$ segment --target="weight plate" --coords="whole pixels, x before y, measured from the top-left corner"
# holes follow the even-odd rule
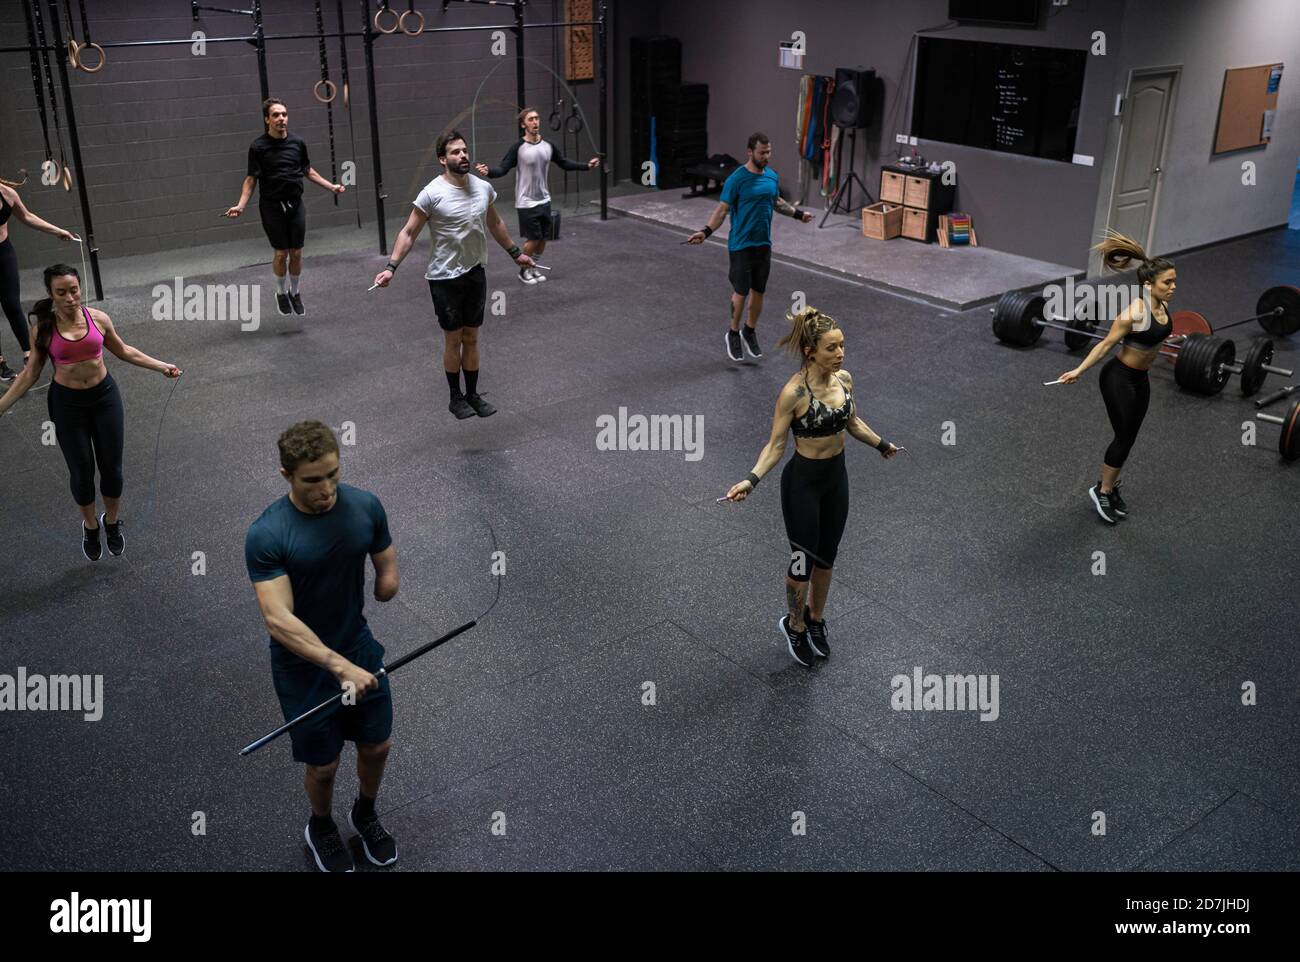
[[[1185,335],[1196,333],[1208,335],[1213,333],[1212,327],[1204,316],[1194,311],[1175,311],[1171,317],[1172,330],[1171,335]],[[1167,361],[1174,363],[1176,359],[1172,357],[1166,356]]]
[[[1263,370],[1263,366],[1272,362],[1274,347],[1273,341],[1265,336],[1254,340],[1243,362],[1240,385],[1243,396],[1248,397],[1252,396],[1260,390],[1266,381],[1268,372]]]
[[[1067,323],[1071,331],[1064,334],[1064,340],[1069,350],[1078,350],[1096,341],[1095,337],[1089,336],[1097,329],[1095,321],[1078,318],[1074,318]]]
[[[1285,460],[1292,461],[1300,459],[1300,400],[1296,400],[1291,406],[1282,428],[1282,432],[1279,441],[1279,451]]]
[[[1261,315],[1259,322],[1268,333],[1279,337],[1293,334],[1300,330],[1300,288],[1288,285],[1280,285],[1267,289],[1260,297],[1256,306],[1256,314]],[[1279,314],[1273,314],[1279,307],[1283,311]]]
[[[1207,340],[1206,351],[1210,361],[1206,367],[1208,393],[1216,394],[1221,391],[1233,373],[1223,369],[1224,365],[1232,364],[1235,360],[1236,352],[1235,343],[1230,340],[1213,338]],[[1218,341],[1216,348],[1209,346]]]
[[[994,310],[993,329],[999,340],[1019,346],[1031,346],[1042,336],[1043,327],[1032,322],[1035,317],[1041,319],[1045,300],[1031,292],[1015,291],[1003,294]]]
[[[1197,333],[1190,333],[1180,349],[1175,364],[1175,379],[1178,386],[1186,390],[1202,393],[1200,372],[1203,368],[1198,358],[1205,345],[1208,335]]]

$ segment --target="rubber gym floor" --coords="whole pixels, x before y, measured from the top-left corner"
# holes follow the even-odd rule
[[[395,742],[378,808],[401,851],[396,869],[1294,870],[1300,868],[1295,567],[1297,466],[1280,462],[1272,424],[1244,447],[1242,424],[1255,410],[1232,385],[1213,399],[1180,392],[1163,361],[1154,372],[1151,408],[1124,477],[1131,518],[1107,528],[1085,497],[1110,435],[1093,370],[1075,388],[1041,386],[1078,361],[1050,331],[1034,349],[1010,349],[992,337],[987,305],[957,314],[778,261],[759,331],[767,357],[737,365],[725,359],[726,251],[683,247],[672,231],[625,219],[574,218],[547,254],[551,280],[526,288],[493,247],[487,283],[505,294],[505,315],[487,317],[480,386],[500,412],[461,423],[451,417],[419,246],[388,291],[365,292],[384,257],[368,251],[307,255],[305,319],[275,315],[265,266],[211,265],[188,283],[263,284],[261,325],[150,319],[153,280],[115,289],[104,306],[132,345],[186,369],[163,416],[171,383],[109,357],[127,405],[126,557],[89,563],[82,558],[61,455],[38,442],[45,394],[30,394],[0,427],[5,477],[3,630],[6,670],[104,675],[104,718],[92,724],[71,711],[0,714],[0,795],[10,869],[309,870],[301,833],[308,809],[287,737],[244,759],[236,750],[282,722],[271,687],[266,637],[242,560],[246,527],[287,487],[277,473],[276,436],[300,418],[356,429],[342,452],[343,481],[375,492],[387,509],[403,582],[398,599],[365,610],[390,659],[484,612],[499,585],[489,568],[493,533],[507,561],[498,603],[479,626],[394,674]],[[778,633],[787,556],[775,473],[742,505],[714,501],[750,469],[767,436],[778,387],[796,368],[774,343],[793,290],[841,322],[861,416],[908,452],[889,462],[850,439],[851,511],[827,611],[833,657],[809,671],[792,662]],[[1260,289],[1294,281],[1300,234],[1279,230],[1180,257],[1178,302],[1219,322],[1250,314]],[[703,453],[597,450],[597,417],[627,413],[703,415]],[[891,677],[924,673],[998,675],[1000,712],[892,710]],[[347,748],[334,804],[340,825],[357,784]],[[1295,342],[1280,344],[1276,364],[1296,364]]]

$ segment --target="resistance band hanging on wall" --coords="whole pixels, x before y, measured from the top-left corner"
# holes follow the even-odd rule
[[[38,57],[38,45],[31,5],[25,0],[23,6],[28,32],[30,62],[34,88],[35,100],[39,115],[43,136],[45,152],[45,159],[42,165],[42,182],[48,184],[56,183],[61,177],[61,169],[53,159],[51,150],[43,79],[40,61]]]
[[[71,192],[72,174],[67,165],[63,144],[54,80],[54,74],[49,58],[46,36],[39,0],[32,0],[32,7],[35,17],[35,27],[38,43],[41,50],[41,58],[44,68],[59,154],[59,162],[62,181],[65,191]]]
[[[347,114],[351,153],[349,158],[355,169],[358,161],[355,143],[355,135],[350,102],[350,79],[347,55],[347,40],[344,21],[343,0],[337,0],[337,12],[340,46],[341,76],[343,104]],[[353,194],[358,228],[362,227],[360,211],[360,193],[354,189]]]
[[[337,93],[337,86],[329,79],[326,43],[321,2],[316,0],[315,11],[319,48],[321,79],[314,85],[313,94],[316,100],[326,106],[331,169],[331,183],[338,183],[338,177],[333,119],[332,114],[332,105]],[[332,192],[334,206],[338,208],[338,194]]]

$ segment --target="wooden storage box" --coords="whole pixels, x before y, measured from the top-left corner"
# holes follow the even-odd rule
[[[929,243],[934,239],[934,230],[937,225],[938,215],[923,209],[903,207],[902,236],[911,239]]]
[[[928,177],[905,176],[903,203],[907,206],[927,209],[931,207],[930,201],[932,180]]]
[[[881,179],[879,195],[881,201],[899,204],[904,203],[905,185],[906,175],[885,169],[881,173]]]
[[[885,240],[897,237],[902,233],[905,208],[882,201],[862,208],[862,227],[863,235],[870,238]]]

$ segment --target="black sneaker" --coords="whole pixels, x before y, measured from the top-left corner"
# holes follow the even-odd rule
[[[816,621],[811,618],[809,609],[805,607],[804,618],[810,645],[814,653],[820,657],[829,658],[828,632],[825,620]]]
[[[465,400],[468,404],[479,417],[488,417],[497,412],[496,408],[476,393],[465,395]]]
[[[99,519],[100,529],[105,530],[108,550],[113,557],[121,557],[124,552],[125,540],[122,530],[123,523],[120,519],[115,523],[110,524],[106,522],[106,512],[101,514]]]
[[[0,359],[0,382],[9,382],[15,379],[17,375],[8,365],[6,360]]]
[[[786,641],[789,650],[792,656],[797,662],[806,667],[810,667],[816,659],[809,643],[807,629],[799,633],[793,632],[788,626],[788,616],[782,616],[778,623],[779,628]]]
[[[83,521],[83,539],[82,543],[83,553],[89,561],[98,561],[102,556],[102,547],[99,527],[93,530],[86,528]]]
[[[377,816],[372,810],[368,816],[363,817],[358,815],[356,801],[348,815],[349,823],[360,837],[365,855],[372,864],[384,866],[394,863],[397,859],[397,848],[394,839],[381,825]]]
[[[732,361],[739,362],[743,360],[742,345],[741,337],[738,331],[728,331],[726,336],[727,354]]]
[[[289,298],[293,311],[296,315],[302,316],[305,315],[305,308],[302,301],[300,293],[291,293]]]
[[[342,840],[337,827],[331,820],[328,829],[318,830],[314,829],[310,819],[304,830],[304,838],[319,869],[323,872],[333,872],[338,873],[353,872],[355,868],[351,855]]]
[[[1089,494],[1100,516],[1111,525],[1117,523],[1120,517],[1114,510],[1110,494],[1101,492],[1100,482],[1089,489]]]
[[[288,315],[292,313],[292,305],[288,295],[284,293],[276,293],[276,304],[277,310],[280,315]]]
[[[756,330],[748,325],[743,325],[741,332],[744,348],[751,357],[757,359],[763,357],[756,335]]]
[[[449,409],[457,418],[462,420],[475,416],[475,410],[468,402],[465,395],[458,393],[452,395],[449,405]]]
[[[1122,518],[1127,516],[1127,506],[1122,497],[1119,490],[1120,484],[1118,481],[1109,496],[1112,510]]]

